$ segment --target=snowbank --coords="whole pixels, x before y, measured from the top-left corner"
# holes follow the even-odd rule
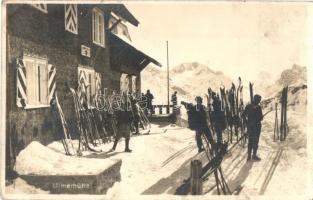
[[[17,157],[16,164],[16,169],[19,175],[25,175],[81,175],[85,175],[96,174],[113,165],[116,161],[109,159],[105,159],[83,158],[71,156],[67,156],[62,153],[53,150],[43,145],[36,141],[32,141],[25,149],[21,151]]]
[[[49,191],[45,191],[35,187],[28,184],[27,183],[27,182],[20,178],[17,178],[14,182],[14,183],[10,185],[5,188],[5,192],[8,194],[49,194]]]

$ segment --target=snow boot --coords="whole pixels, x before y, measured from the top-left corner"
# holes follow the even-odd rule
[[[251,160],[251,156],[249,155],[248,154],[247,161],[250,161]]]
[[[118,142],[119,141],[115,139],[114,144],[112,148],[109,152],[114,152],[116,148]]]
[[[129,139],[125,139],[125,152],[129,152],[129,153],[133,151],[130,149],[129,148],[129,140],[131,139],[127,138]]]
[[[125,149],[125,152],[127,152],[131,153],[132,151],[132,150],[128,148],[129,149]]]
[[[198,153],[200,153],[204,151],[204,148],[200,148],[199,150],[198,148]]]
[[[259,157],[255,155],[251,157],[253,158],[252,159],[255,161],[261,161],[261,157],[260,159]]]

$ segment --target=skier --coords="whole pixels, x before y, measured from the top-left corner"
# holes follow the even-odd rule
[[[112,147],[111,151],[115,151],[117,144],[120,138],[123,137],[125,138],[125,152],[132,152],[132,150],[130,148],[129,150],[130,133],[131,123],[133,119],[133,116],[132,111],[127,108],[127,103],[124,103],[127,101],[125,101],[121,103],[121,109],[117,111],[117,130],[118,128],[116,135],[113,147]]]
[[[172,105],[173,103],[173,108],[174,110],[177,106],[177,91],[175,91],[173,95],[172,93],[171,99]]]
[[[151,116],[153,112],[153,107],[152,102],[154,98],[153,94],[149,92],[151,91],[149,90],[147,90],[147,92],[145,96],[146,96],[147,104],[148,111],[149,109],[150,111]]]
[[[261,101],[261,96],[256,94],[257,95],[254,95],[253,101],[251,104],[247,105],[243,114],[244,119],[248,120],[247,121],[248,141],[248,154],[247,161],[251,160],[251,154],[253,150],[253,152],[252,159],[258,161],[262,160],[257,156],[257,154],[259,139],[261,131],[261,126],[262,128],[261,122],[263,119],[263,115],[261,106],[259,104]]]
[[[191,130],[195,130],[196,134],[196,139],[198,150],[199,153],[203,151],[204,150],[203,145],[201,138],[201,135],[204,134],[208,140],[211,145],[214,146],[214,142],[211,133],[207,124],[207,120],[206,109],[204,105],[202,105],[202,98],[199,96],[195,97],[196,105],[193,105],[189,103],[182,101],[181,104],[185,106],[188,111],[188,119],[189,127]]]
[[[222,132],[225,130],[226,126],[225,119],[225,115],[223,111],[221,109],[221,101],[217,98],[215,98],[213,102],[213,107],[214,111],[212,113],[212,119],[215,132],[217,137],[217,141],[218,145],[221,145],[222,143]]]

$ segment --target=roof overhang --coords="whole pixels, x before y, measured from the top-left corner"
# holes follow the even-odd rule
[[[152,63],[160,67],[162,66],[159,62],[144,53],[136,48],[132,44],[122,37],[115,34],[109,31],[108,32],[109,36],[110,56],[110,62],[112,67],[116,70],[124,73],[131,74],[139,74],[148,64]]]
[[[126,7],[125,5],[121,4],[102,4],[103,8],[106,9],[110,10],[115,13],[119,15],[124,19],[128,21],[130,23],[135,26],[138,26],[139,24],[139,22]]]

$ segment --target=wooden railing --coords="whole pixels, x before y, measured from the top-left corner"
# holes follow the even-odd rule
[[[160,115],[165,114],[169,114],[173,113],[174,107],[173,105],[153,105],[153,114],[158,114]]]

